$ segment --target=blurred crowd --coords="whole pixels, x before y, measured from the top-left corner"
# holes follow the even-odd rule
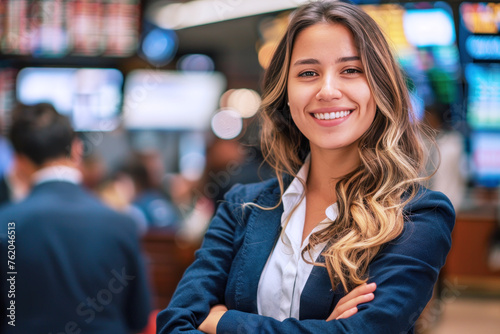
[[[139,235],[144,235],[147,231],[162,230],[174,233],[185,241],[196,244],[200,242],[211,218],[226,191],[235,184],[257,182],[272,176],[272,172],[262,161],[259,150],[255,146],[251,147],[238,139],[226,140],[207,135],[207,146],[205,150],[205,168],[198,178],[187,177],[181,173],[172,173],[167,171],[165,156],[157,146],[130,150],[115,166],[109,166],[104,156],[107,152],[95,150],[83,154],[79,167],[82,174],[82,185],[108,206],[131,217],[136,223]],[[18,170],[14,151],[6,136],[0,136],[0,205],[21,200],[30,192],[30,181],[22,176]]]

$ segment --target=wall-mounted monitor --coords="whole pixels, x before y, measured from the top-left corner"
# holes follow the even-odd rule
[[[470,140],[471,140],[472,166],[473,177],[474,181],[480,185],[488,187],[496,187],[500,185],[500,132],[477,132],[472,134]]]
[[[126,77],[124,91],[123,115],[125,128],[136,130],[204,130],[209,128],[211,117],[217,109],[219,100],[226,86],[226,79],[221,73],[213,72],[189,72],[145,70],[135,70]]]
[[[119,123],[119,115],[122,97],[123,75],[117,69],[89,68],[32,68],[23,68],[19,73],[17,80],[17,98],[22,103],[30,105],[42,102],[51,103],[60,113],[69,117],[76,131],[110,131],[115,129]]]
[[[13,55],[30,55],[37,57],[91,56],[130,57],[136,52],[139,40],[142,4],[140,0],[5,0],[1,0],[0,5],[0,54]]]
[[[448,3],[441,1],[436,2],[423,2],[389,3],[378,5],[365,5],[361,6],[381,27],[395,51],[395,55],[411,81],[410,87],[412,95],[420,102],[414,106],[417,115],[421,118],[427,108],[437,106],[442,109],[450,111],[452,121],[454,126],[460,122],[460,116],[456,111],[461,109],[462,94],[458,83],[461,75],[460,60],[458,49],[452,8]]]
[[[482,64],[468,63],[465,68],[465,75],[468,85],[467,118],[468,123],[473,130],[493,130],[500,131],[500,64]]]
[[[453,45],[455,42],[455,28],[453,18],[450,12],[442,8],[429,8],[427,9],[410,9],[405,12],[403,16],[403,21],[404,33],[408,42],[417,47],[444,46]],[[422,22],[426,22],[426,24],[422,24]]]

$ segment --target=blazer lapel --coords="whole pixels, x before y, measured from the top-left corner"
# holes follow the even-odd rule
[[[333,310],[333,305],[335,293],[331,288],[331,284],[326,267],[314,266],[302,292],[300,302],[300,320],[307,319],[321,319],[326,320]],[[316,261],[324,263],[324,257],[320,255]]]
[[[238,308],[242,311],[252,313],[257,313],[257,293],[258,285],[262,271],[280,235],[281,229],[281,217],[283,209],[281,204],[278,208],[271,210],[262,210],[254,207],[252,215],[249,218],[247,230],[244,245],[242,250],[245,260],[239,271],[236,293],[239,304]],[[270,194],[261,200],[259,204],[265,206],[272,206],[276,204],[279,199],[279,189],[277,194]]]

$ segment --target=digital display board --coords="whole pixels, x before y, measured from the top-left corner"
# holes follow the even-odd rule
[[[122,98],[123,75],[117,69],[67,68],[32,68],[24,68],[19,72],[17,80],[17,97],[20,102],[29,105],[44,102],[52,103],[58,112],[67,116],[71,119],[74,128],[78,131],[112,131],[119,125],[119,116]]]
[[[209,128],[211,118],[217,109],[220,97],[224,91],[226,84],[225,78],[221,73],[213,72],[192,72],[145,70],[135,70],[128,75],[125,82],[123,112],[125,128],[133,130],[149,129],[168,130],[204,130]]]
[[[466,97],[466,119],[470,132],[469,140],[470,154],[473,170],[473,179],[476,184],[488,187],[497,187],[500,183],[500,3],[486,2],[479,3],[462,2],[459,8],[460,17],[459,22],[459,42],[462,64],[463,62]]]
[[[414,109],[418,117],[422,118],[426,107],[437,105],[441,107],[456,110],[462,102],[462,96],[459,84],[461,73],[460,59],[456,41],[455,26],[451,7],[444,2],[417,2],[419,3],[395,4],[367,5],[361,6],[379,25],[387,36],[395,51],[398,60],[404,70],[411,80],[410,86]]]
[[[124,57],[134,54],[138,46],[140,21],[140,0],[45,0],[41,1],[23,0],[2,0],[0,4],[0,51],[4,54],[31,55],[38,57],[62,57],[67,55],[90,56],[107,56]]]

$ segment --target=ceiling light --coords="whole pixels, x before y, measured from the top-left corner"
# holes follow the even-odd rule
[[[307,0],[218,0],[197,0],[184,3],[161,3],[150,7],[147,14],[154,23],[159,26],[166,29],[180,29],[224,21],[256,15],[284,10],[296,7],[304,3],[309,2]]]

